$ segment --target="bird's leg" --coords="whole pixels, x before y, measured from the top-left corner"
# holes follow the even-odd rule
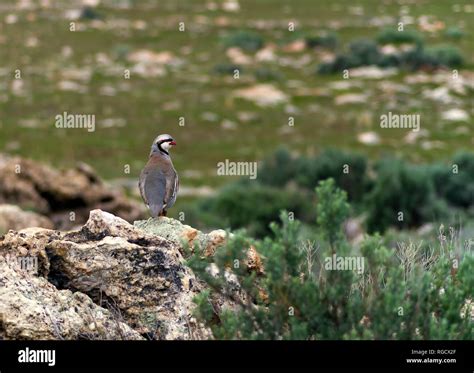
[[[168,211],[164,210],[159,214],[159,217],[163,216],[166,217],[167,216],[167,212]]]

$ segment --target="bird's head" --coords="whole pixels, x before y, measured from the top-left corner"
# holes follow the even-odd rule
[[[152,153],[155,152],[160,152],[169,155],[169,150],[171,147],[176,145],[176,143],[172,137],[170,135],[166,134],[162,134],[157,137],[154,141],[152,145]]]

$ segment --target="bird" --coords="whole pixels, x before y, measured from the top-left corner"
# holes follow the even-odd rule
[[[173,206],[176,200],[179,187],[179,177],[173,165],[169,152],[171,148],[177,144],[171,135],[163,134],[155,138],[152,144],[148,162],[140,173],[139,182],[139,188],[142,199],[149,209],[153,218],[160,216],[166,216],[167,210]]]

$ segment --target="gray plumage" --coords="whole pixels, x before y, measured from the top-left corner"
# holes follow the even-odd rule
[[[172,163],[168,150],[176,144],[170,135],[165,134],[157,137],[153,143],[148,162],[140,174],[139,185],[140,192],[145,204],[149,207],[152,217],[162,216],[166,216],[167,210],[173,206],[176,200],[179,187],[179,180],[178,175]]]

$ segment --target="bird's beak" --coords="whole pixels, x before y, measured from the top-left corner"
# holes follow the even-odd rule
[[[176,142],[175,141],[171,141],[170,144],[171,145],[176,146]]]

